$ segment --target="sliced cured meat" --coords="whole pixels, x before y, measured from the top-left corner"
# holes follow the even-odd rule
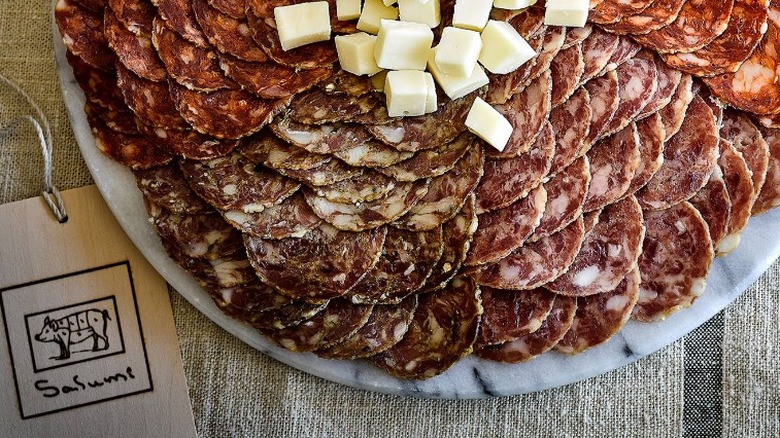
[[[692,88],[693,84],[693,78],[687,74],[682,76],[681,80],[669,104],[659,111],[665,128],[666,136],[666,142],[679,132],[690,104],[693,99],[694,95]]]
[[[407,332],[417,307],[418,299],[416,295],[407,298],[397,305],[387,306],[374,306],[368,320],[355,334],[338,344],[324,350],[320,350],[315,353],[323,357],[334,359],[349,359],[366,358],[384,352],[399,342]]]
[[[607,341],[619,331],[629,319],[639,297],[639,285],[641,280],[639,271],[636,267],[618,286],[615,290],[597,295],[577,298],[577,308],[572,325],[568,331],[555,347],[557,351],[568,354],[576,354]]]
[[[590,165],[591,178],[583,210],[588,212],[600,209],[615,202],[627,194],[632,181],[640,164],[640,139],[636,125],[632,123],[619,132],[598,142],[587,154]]]
[[[164,165],[172,160],[172,156],[163,152],[158,148],[147,138],[137,133],[135,135],[117,132],[107,127],[103,121],[94,117],[88,119],[95,141],[96,147],[103,153],[110,158],[134,170],[144,169]]]
[[[591,99],[589,92],[585,87],[579,87],[567,101],[552,110],[549,118],[555,137],[555,153],[549,174],[556,174],[567,167],[585,152],[589,145],[585,145],[590,129],[590,124],[592,116]]]
[[[375,201],[384,197],[396,187],[396,181],[373,170],[368,169],[353,178],[338,182],[331,185],[312,188],[318,196],[324,197],[329,201],[337,203],[357,204]]]
[[[706,77],[727,73],[734,73],[751,54],[761,40],[766,30],[766,24],[768,16],[768,0],[735,0],[733,9],[725,32],[704,47],[689,53],[677,53],[664,56],[664,61],[671,66],[695,76]]]
[[[245,13],[252,15],[258,18],[265,19],[273,18],[274,14],[273,10],[277,7],[291,5],[296,3],[296,0],[245,0]]]
[[[137,35],[144,35],[149,36],[151,33],[152,21],[156,13],[156,11],[152,4],[146,0],[107,0],[108,5],[114,12],[118,20],[123,24],[125,28]]]
[[[174,213],[183,214],[193,214],[211,209],[204,201],[195,194],[186,182],[176,162],[165,166],[151,168],[134,172],[136,183],[146,199]]]
[[[311,303],[300,301],[292,301],[280,308],[257,312],[253,311],[248,311],[244,309],[228,305],[219,297],[212,293],[212,298],[216,303],[226,314],[255,328],[261,330],[282,329],[286,327],[294,326],[314,317],[320,312],[324,310],[328,303],[327,301],[319,303]]]
[[[585,69],[585,64],[581,46],[577,44],[558,53],[550,65],[552,81],[552,103],[553,107],[559,106],[567,100],[574,92],[581,80]]]
[[[658,76],[658,82],[656,91],[649,101],[636,117],[639,119],[643,119],[655,113],[669,105],[682,79],[682,72],[675,70],[668,67],[658,58],[648,51],[644,51],[639,54],[644,59],[654,62]]]
[[[441,289],[458,273],[468,253],[472,239],[478,225],[478,220],[475,205],[475,197],[473,192],[467,199],[460,211],[451,219],[443,225],[443,253],[424,286],[424,292],[429,292]]]
[[[130,134],[139,134],[137,129],[133,112],[126,108],[117,110],[111,109],[105,109],[90,103],[86,103],[84,109],[88,117],[95,117],[101,119],[108,128],[121,133]]]
[[[240,309],[249,313],[265,312],[271,310],[277,310],[282,308],[291,303],[290,299],[280,294],[270,287],[257,280],[247,284],[229,288],[214,288],[208,292],[213,295],[216,295],[219,301],[236,309]],[[306,307],[305,303],[296,303],[304,306]]]
[[[614,23],[620,21],[623,15],[619,8],[617,1],[607,0],[598,3],[595,7],[591,9],[588,16],[588,20],[594,23],[604,25]]]
[[[68,62],[71,66],[76,81],[84,93],[86,101],[111,110],[119,110],[125,107],[122,94],[117,85],[117,78],[115,73],[97,69],[87,64],[79,58],[69,52],[65,52]]]
[[[647,233],[639,263],[640,274],[642,279],[639,292],[639,299],[632,315],[633,319],[648,322],[661,320],[677,310],[688,307],[705,289],[707,275],[713,259],[713,248],[706,223],[699,212],[688,202],[683,202],[665,210],[646,213],[645,219],[647,227]]]
[[[494,104],[504,104],[515,94],[523,90],[535,64],[539,53],[541,52],[544,42],[544,34],[535,36],[527,41],[529,45],[537,55],[514,71],[503,75],[498,75],[488,74],[490,83],[485,99],[489,103]]]
[[[311,318],[296,325],[276,330],[265,331],[266,335],[281,346],[289,350],[297,352],[307,352],[321,349],[325,349],[337,344],[355,334],[355,332],[367,322],[373,306],[367,305],[355,305],[345,300],[332,299],[324,309]]]
[[[278,204],[264,209],[260,212],[253,212],[247,213],[240,210],[229,210],[222,213],[226,221],[243,233],[263,239],[285,239],[291,237],[299,237],[322,223],[321,219],[317,217],[305,201],[301,193],[297,192]]]
[[[528,195],[530,191],[542,184],[550,170],[553,158],[556,152],[555,137],[550,123],[548,122],[529,151],[512,158],[491,159],[486,162],[484,175],[477,189],[477,207],[479,213],[506,207]]]
[[[426,232],[416,232],[396,229],[392,227],[388,230],[381,256],[375,266],[349,291],[347,296],[355,303],[372,304],[396,304],[420,289],[436,265],[443,252],[443,239],[441,227]]]
[[[318,196],[308,189],[304,192],[307,203],[311,206],[315,213],[324,220],[339,229],[349,231],[360,231],[391,223],[405,214],[421,199],[425,196],[429,186],[428,181],[420,181],[413,183],[400,183],[383,198],[370,202],[355,204],[337,203],[328,200],[324,197]]]
[[[292,144],[303,148],[312,153],[326,154],[357,147],[372,139],[371,134],[361,125],[338,124],[313,126],[299,123],[292,120],[288,117],[279,117],[270,126],[274,133],[282,139]]]
[[[633,193],[645,186],[660,169],[664,159],[663,157],[664,145],[666,134],[665,128],[661,117],[657,112],[650,116],[636,123],[638,133],[640,157],[638,167],[632,179],[629,187],[626,193]]]
[[[246,0],[208,0],[209,5],[227,15],[237,19],[246,19]]]
[[[254,163],[261,163],[267,167],[275,169],[308,170],[324,164],[333,159],[326,155],[311,153],[303,149],[288,144],[266,131],[262,131],[248,139],[240,149],[239,152],[250,161]]]
[[[728,233],[728,229],[731,213],[731,202],[726,184],[720,167],[716,167],[711,176],[707,184],[690,200],[691,204],[699,211],[707,224],[713,245],[716,250]]]
[[[411,324],[407,332],[401,341],[388,350],[371,358],[374,364],[396,377],[411,379],[429,378],[442,373],[463,357],[471,353],[476,336],[482,311],[479,288],[474,282],[466,277],[456,277],[443,290],[421,296]]]
[[[547,194],[543,186],[539,186],[526,197],[505,208],[482,214],[478,218],[479,224],[468,255],[465,264],[469,266],[484,265],[501,259],[523,244],[538,226],[541,220],[547,200]]]
[[[217,54],[213,50],[200,47],[186,40],[169,28],[161,18],[155,18],[152,36],[151,40],[168,74],[178,83],[192,90],[207,92],[228,88],[236,88],[236,84],[226,77],[220,68]]]
[[[331,185],[346,180],[356,177],[362,173],[363,169],[352,167],[338,160],[330,160],[323,164],[310,169],[303,170],[281,169],[276,169],[279,173],[302,182],[310,186],[318,187]]]
[[[655,210],[661,210],[693,197],[706,183],[717,162],[719,138],[717,125],[713,114],[701,97],[696,96],[690,105],[680,131],[666,143],[664,151],[664,160],[659,170],[637,194],[644,208]]]
[[[587,23],[584,27],[572,28],[567,28],[567,31],[564,43],[561,50],[566,50],[575,45],[579,45],[583,41],[590,36],[594,29],[595,28]]]
[[[532,333],[523,336],[513,341],[477,349],[473,353],[482,358],[498,362],[515,363],[527,361],[550,350],[561,340],[571,327],[577,307],[577,299],[572,297],[556,296],[550,313],[539,329]]]
[[[540,8],[528,8],[511,17],[508,21],[523,38],[527,39],[539,33],[544,30],[544,11]]]
[[[471,148],[462,159],[458,161],[454,168],[443,175],[432,179],[429,190],[423,198],[418,202],[403,216],[393,224],[398,227],[416,231],[421,231],[434,229],[454,217],[461,208],[469,195],[473,192],[483,175],[484,157],[482,148]]]
[[[317,88],[293,97],[289,107],[289,117],[293,120],[305,124],[313,124],[318,125],[327,123],[346,122],[350,121],[356,116],[367,113],[379,105],[380,101],[370,94],[365,95],[357,98],[346,94],[330,95]]]
[[[199,282],[204,288],[231,288],[249,284],[256,281],[256,276],[243,249],[232,254],[213,260],[195,259],[184,255],[180,253],[172,253],[169,247],[165,247],[172,259],[183,268],[191,273]]]
[[[470,275],[480,284],[506,290],[530,290],[549,283],[564,274],[572,263],[580,250],[585,234],[583,219],[579,218],[565,228],[558,232],[532,243],[525,244],[497,262],[482,266]]]
[[[82,7],[94,12],[98,13],[102,13],[103,9],[108,6],[108,0],[76,0],[75,3]]]
[[[351,146],[332,152],[334,156],[352,166],[361,167],[384,168],[398,164],[413,157],[414,153],[410,152],[401,152],[391,147],[376,141],[366,141],[365,143]]]
[[[639,13],[624,17],[620,21],[604,26],[608,31],[622,35],[629,35],[646,34],[664,27],[676,20],[686,0],[655,0],[650,6]]]
[[[315,84],[332,75],[332,69],[327,67],[310,69],[303,69],[297,70],[292,68],[279,65],[273,62],[250,62],[225,54],[221,54],[218,59],[224,74],[240,85],[246,90],[262,98],[271,99],[280,99],[287,98],[312,88]]]
[[[330,77],[317,83],[317,87],[327,94],[346,94],[355,97],[360,97],[370,92],[375,91],[373,86],[371,77],[365,76],[358,76],[339,68],[334,71]]]
[[[717,122],[718,126],[722,127],[723,123],[724,113],[726,105],[723,101],[713,96],[710,91],[707,87],[697,83],[694,87],[694,92],[698,93],[713,112]]]
[[[224,14],[211,7],[206,0],[192,0],[192,8],[194,15],[209,43],[219,52],[226,53],[247,61],[263,62],[268,59],[264,52],[255,43],[252,37],[252,33],[247,23]]]
[[[266,22],[258,19],[250,13],[247,17],[255,41],[263,50],[270,59],[279,64],[294,68],[318,68],[335,63],[338,58],[334,43],[330,41],[319,42],[298,47],[287,51],[283,50],[276,29]]]
[[[219,139],[203,134],[191,129],[184,130],[157,128],[142,124],[138,124],[138,129],[149,138],[159,141],[159,147],[170,154],[180,156],[186,159],[197,160],[208,160],[226,155],[233,151],[239,144],[239,140]]]
[[[675,21],[663,27],[641,35],[632,35],[639,43],[654,50],[659,53],[686,53],[695,51],[711,43],[719,36],[724,33],[727,28],[734,4],[734,0],[687,0],[683,5]]]
[[[193,12],[190,0],[155,0],[158,7],[159,16],[164,20],[169,27],[188,41],[202,47],[208,47],[208,42],[198,24]]]
[[[613,117],[602,133],[602,137],[614,134],[622,130],[632,122],[653,97],[658,87],[658,75],[654,62],[639,58],[634,58],[622,64],[616,69],[619,85],[619,105]]]
[[[67,0],[58,0],[55,9],[55,18],[64,44],[68,51],[88,65],[101,70],[108,71],[113,70],[116,59],[116,55],[109,48],[103,28],[103,15],[85,9]]]
[[[589,81],[585,86],[590,95],[591,117],[590,126],[587,137],[585,141],[585,146],[588,147],[594,143],[597,138],[601,137],[617,110],[620,102],[619,93],[619,85],[617,73],[611,71],[603,76]]]
[[[730,252],[738,246],[741,233],[747,225],[753,206],[755,198],[751,173],[741,153],[727,140],[721,140],[720,147],[720,156],[718,164],[723,173],[723,178],[726,185],[731,203],[731,208],[726,236],[715,249],[718,255],[724,255]]]
[[[548,195],[548,201],[540,224],[529,240],[535,241],[554,234],[567,226],[582,214],[585,200],[591,180],[590,164],[587,157],[582,157],[543,184]]]
[[[160,213],[153,216],[153,225],[164,244],[170,245],[188,257],[212,260],[229,255],[243,248],[241,234],[224,221],[220,215],[212,211],[195,214],[178,214],[159,209]]]
[[[266,168],[249,162],[239,154],[235,153],[231,155],[203,162],[187,161],[181,162],[181,168],[185,177],[194,191],[211,205],[220,210],[240,210],[248,213],[261,211],[266,208],[278,204],[298,190],[299,184]]]
[[[760,131],[746,115],[730,109],[724,111],[723,124],[720,131],[720,135],[731,143],[742,155],[746,163],[752,174],[754,193],[756,197],[761,190],[765,182],[768,168],[770,151],[767,143],[764,139]]]
[[[433,149],[429,149],[417,152],[414,156],[397,164],[379,169],[379,171],[400,181],[412,181],[439,176],[451,170],[469,149],[479,148],[479,139],[471,133],[464,133],[453,141],[439,145]]]
[[[618,46],[612,54],[602,74],[616,69],[624,63],[632,59],[641,51],[642,47],[629,38],[619,38]]]
[[[201,133],[224,139],[237,139],[255,133],[264,127],[286,104],[286,100],[267,100],[258,98],[242,90],[220,90],[208,93],[204,93],[188,89],[169,80],[169,85],[172,98],[181,115],[193,128]]]
[[[322,224],[300,237],[294,237],[278,240],[270,240],[244,235],[245,246],[252,265],[261,280],[277,289],[282,293],[296,299],[324,299],[342,296],[362,278],[379,260],[387,231],[384,227],[357,233],[340,231],[327,224]]]
[[[120,62],[126,67],[141,77],[153,81],[163,81],[167,79],[167,73],[165,67],[158,57],[151,43],[150,37],[146,35],[137,35],[126,29],[116,17],[112,10],[107,8],[104,15],[104,30],[109,47],[114,50]]]
[[[133,111],[143,124],[166,129],[186,129],[190,126],[181,116],[175,106],[169,91],[168,84],[164,82],[156,82],[141,78],[121,64],[117,64],[118,86],[121,91],[124,101]]]
[[[566,31],[565,27],[552,26],[554,27],[548,27],[544,34],[544,43],[541,52],[536,56],[536,61],[532,66],[524,85],[528,85],[535,81],[549,70],[553,60],[559,53],[565,41]]]
[[[556,293],[571,296],[589,296],[613,290],[635,266],[641,252],[645,229],[642,210],[639,204],[632,195],[617,203],[608,206],[600,213],[598,222],[590,233],[586,236],[581,248],[570,268],[565,274],[545,287]]]
[[[780,133],[774,129],[763,128],[762,131],[764,138],[768,145],[770,150],[770,156],[768,169],[765,182],[758,197],[755,202],[752,213],[754,215],[762,214],[770,209],[780,205]]]
[[[538,330],[552,311],[555,295],[542,289],[523,291],[509,291],[485,287],[481,287],[481,295],[484,311],[475,344],[475,348],[479,349],[489,345],[494,345],[512,341]]]
[[[610,60],[617,49],[620,42],[620,38],[605,32],[599,28],[595,28],[590,36],[584,40],[581,44],[585,66],[580,82],[583,84],[597,76],[604,71]]]
[[[617,10],[621,17],[633,15],[642,12],[653,4],[654,0],[618,0],[613,2]]]

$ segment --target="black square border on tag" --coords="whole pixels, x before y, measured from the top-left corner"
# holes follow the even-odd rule
[[[65,274],[50,277],[4,288],[0,288],[0,309],[3,319],[3,327],[8,348],[20,416],[24,420],[70,410],[154,391],[154,386],[143,331],[132,272],[129,260],[123,261]],[[146,370],[149,381],[149,387],[144,389],[112,397],[79,404],[32,415],[25,415],[22,406],[18,379],[13,354],[4,301],[2,294],[8,291],[39,284],[87,274],[122,266],[126,268],[135,310]]]

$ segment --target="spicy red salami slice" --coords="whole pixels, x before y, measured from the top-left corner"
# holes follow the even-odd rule
[[[160,211],[152,217],[154,227],[163,242],[170,245],[188,257],[212,260],[229,255],[243,248],[241,234],[224,221],[220,215],[213,211],[191,214],[179,214],[160,209]]]
[[[722,139],[720,145],[720,156],[718,160],[718,164],[723,173],[723,178],[728,191],[731,204],[731,208],[726,236],[716,248],[716,255],[724,255],[736,248],[739,243],[741,234],[750,218],[755,198],[755,194],[750,170],[740,152],[728,141]]]
[[[118,80],[117,84],[122,94],[124,101],[133,111],[143,124],[166,129],[186,129],[190,126],[181,116],[176,108],[172,99],[166,82],[156,82],[141,78],[118,62],[117,67]]]
[[[103,121],[95,117],[89,117],[89,122],[95,141],[96,147],[108,157],[134,170],[145,169],[166,164],[172,160],[172,156],[164,152],[157,147],[147,138],[138,133],[132,134],[121,133],[107,127]]]
[[[270,310],[278,310],[290,304],[292,300],[280,294],[270,287],[257,280],[247,284],[229,288],[212,288],[208,292],[217,298],[217,301],[235,309],[240,309],[247,313],[253,313],[266,312]],[[306,303],[297,303],[307,308]],[[303,319],[308,319],[308,315]]]
[[[310,208],[299,191],[278,204],[264,209],[259,212],[245,212],[241,210],[232,210],[224,211],[223,215],[226,221],[243,233],[263,239],[284,239],[303,235],[310,230],[320,225],[322,221]]]
[[[200,47],[208,47],[208,42],[198,24],[191,6],[191,1],[187,0],[155,0],[158,7],[159,16],[165,21],[167,25],[186,40]]]
[[[535,241],[551,235],[567,226],[582,214],[591,179],[590,165],[587,157],[581,157],[562,171],[543,184],[548,194],[548,201],[540,224],[531,236],[530,241]]]
[[[716,167],[707,183],[689,202],[700,212],[708,227],[713,246],[717,251],[719,247],[728,233],[728,229],[731,213],[731,202],[728,190],[720,167]]]
[[[108,0],[76,0],[74,3],[90,11],[98,13],[102,13],[103,9],[108,6]]]
[[[146,199],[174,213],[193,214],[211,209],[189,186],[185,180],[177,163],[172,163],[164,166],[134,171],[136,183]]]
[[[240,85],[246,90],[262,98],[271,99],[279,99],[288,98],[311,88],[321,81],[329,77],[332,73],[332,69],[327,67],[310,69],[303,69],[297,70],[293,68],[282,66],[272,62],[255,62],[247,61],[222,53],[219,57],[220,66],[225,75]]]
[[[125,28],[137,35],[146,35],[147,37],[151,34],[152,22],[156,12],[154,6],[147,0],[107,0],[108,5],[113,11],[119,21],[123,24]]]
[[[310,68],[318,68],[335,63],[338,59],[335,44],[331,41],[318,42],[299,47],[286,51],[282,49],[277,30],[267,22],[249,14],[247,19],[255,41],[262,49],[270,59],[277,63],[288,67],[305,69]]]
[[[636,125],[632,123],[619,132],[598,142],[587,154],[590,165],[591,178],[583,209],[586,212],[597,210],[615,202],[627,194],[632,181],[640,164],[640,139]]]
[[[665,127],[661,117],[657,112],[650,116],[636,123],[638,134],[640,158],[638,167],[630,183],[627,193],[633,193],[645,186],[652,178],[661,167],[663,160],[664,143],[666,135]]]
[[[622,35],[627,35],[646,34],[664,27],[675,21],[687,0],[655,0],[650,6],[639,13],[624,17],[620,21],[604,26],[608,31]]]
[[[755,215],[761,214],[776,206],[780,205],[780,133],[774,129],[764,128],[762,131],[764,138],[769,147],[770,153],[768,169],[765,181],[757,198],[754,205],[752,214]]]
[[[646,34],[633,36],[639,43],[654,50],[659,53],[693,52],[709,44],[719,36],[724,33],[727,28],[734,4],[734,0],[687,0],[683,5],[675,21],[657,30],[652,31]]]
[[[264,52],[257,46],[252,37],[252,32],[246,22],[226,15],[211,7],[206,0],[192,0],[192,7],[194,15],[203,33],[211,45],[219,52],[226,53],[247,61],[264,62],[268,59]]]
[[[117,57],[109,47],[103,28],[104,26],[102,13],[92,12],[67,0],[58,0],[55,9],[55,19],[64,43],[67,50],[85,63],[95,68],[106,71],[112,71]]]
[[[585,153],[590,146],[586,142],[590,129],[592,115],[591,98],[587,88],[580,86],[567,101],[552,110],[549,118],[555,137],[555,152],[549,174],[556,174],[564,169]]]
[[[541,288],[527,291],[509,291],[485,287],[481,287],[481,295],[484,311],[475,344],[475,348],[479,349],[489,345],[494,345],[512,341],[538,330],[552,311],[555,295]]]
[[[88,117],[99,118],[110,129],[121,133],[138,135],[138,129],[136,126],[134,114],[126,107],[123,109],[107,109],[91,103],[87,102],[84,107],[84,111]]]
[[[120,110],[125,107],[122,94],[117,85],[117,77],[115,72],[109,72],[92,67],[70,52],[66,52],[67,61],[71,66],[74,77],[76,81],[84,93],[86,101],[110,110]]]
[[[107,8],[104,15],[104,30],[109,47],[113,49],[122,64],[140,77],[157,82],[166,80],[168,76],[165,67],[158,57],[148,35],[137,35],[128,30],[124,26],[116,17],[112,10]]]
[[[208,160],[226,155],[233,151],[240,144],[240,140],[220,139],[200,133],[194,130],[190,129],[183,130],[154,127],[138,123],[138,129],[149,138],[158,141],[158,146],[165,151],[173,155],[177,155],[183,158],[193,160]]]
[[[208,0],[209,5],[222,13],[237,19],[245,19],[246,15],[245,11],[247,6],[245,0]]]
[[[473,192],[466,200],[463,206],[457,214],[443,225],[443,253],[433,270],[424,287],[424,292],[431,292],[442,289],[459,271],[465,260],[478,224],[478,220],[475,205],[475,197]]]

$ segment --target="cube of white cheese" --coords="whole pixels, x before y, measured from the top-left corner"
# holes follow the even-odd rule
[[[400,70],[425,70],[426,63],[433,39],[433,32],[425,24],[388,20],[382,20],[379,31],[374,53],[378,66],[385,69]]]
[[[431,28],[437,27],[441,23],[440,0],[429,0],[424,3],[418,0],[398,0],[399,14],[400,20],[425,24]]]
[[[376,74],[375,74],[370,77],[372,89],[376,91],[383,92],[386,78],[388,71],[386,70],[382,70]]]
[[[311,43],[330,40],[331,30],[329,10],[329,5],[327,1],[317,1],[286,6],[274,7],[274,16],[281,45],[285,51]]]
[[[589,9],[589,0],[547,0],[544,23],[546,25],[554,25],[572,27],[584,27],[587,20]]]
[[[455,0],[454,11],[452,22],[452,26],[480,32],[487,23],[493,5],[491,1],[487,0]]]
[[[461,76],[466,76],[472,72],[482,49],[482,42],[479,32],[452,27],[445,27],[442,32],[440,42],[437,48],[435,60],[438,67],[445,74]]]
[[[363,32],[346,35],[339,35],[335,37],[335,43],[340,65],[346,71],[356,75],[372,75],[377,73],[382,70],[376,63],[374,53],[377,37]]]
[[[427,93],[426,107],[425,114],[434,112],[438,109],[438,105],[436,87],[435,82],[433,76],[429,72],[425,72],[425,76],[428,94]]]
[[[417,116],[425,114],[428,98],[428,85],[426,81],[426,72],[415,70],[401,70],[399,71],[389,71],[387,74],[384,89],[386,97],[388,115],[392,117],[407,116]]]
[[[361,0],[336,0],[337,19],[343,21],[351,20],[359,18],[361,13]]]
[[[432,49],[428,59],[428,69],[431,73],[438,84],[449,98],[454,100],[464,96],[472,92],[489,83],[489,79],[480,65],[476,64],[472,72],[468,76],[448,75],[442,72],[435,63],[435,54],[438,47]]]
[[[500,151],[503,151],[512,134],[513,128],[507,119],[493,107],[477,96],[468,114],[465,123],[466,127],[472,132]]]
[[[356,25],[357,29],[375,35],[378,33],[380,25],[382,19],[394,20],[398,18],[398,9],[394,7],[385,5],[382,0],[365,0],[363,6],[362,12]]]
[[[501,9],[516,10],[526,8],[531,6],[535,4],[537,0],[494,0],[493,5],[496,8]]]
[[[512,25],[502,21],[490,20],[481,35],[482,47],[478,60],[490,72],[496,74],[507,74],[515,70],[525,63],[532,59],[537,55],[534,50]]]

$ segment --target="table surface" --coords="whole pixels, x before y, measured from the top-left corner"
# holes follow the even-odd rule
[[[672,345],[636,363],[589,380],[541,393],[487,400],[449,401],[410,399],[355,390],[302,373],[253,350],[212,323],[171,289],[171,298],[196,423],[200,436],[310,436],[347,437],[360,435],[448,437],[455,434],[474,437],[519,436],[780,436],[780,296],[780,263],[776,263],[742,297],[703,326]],[[92,182],[73,136],[57,81],[50,31],[50,2],[0,1],[0,72],[23,87],[47,114],[55,137],[54,181],[61,190],[87,185]],[[32,132],[0,136],[0,204],[34,196],[40,192],[43,160]],[[0,89],[0,126],[19,114],[20,101],[4,89]]]

